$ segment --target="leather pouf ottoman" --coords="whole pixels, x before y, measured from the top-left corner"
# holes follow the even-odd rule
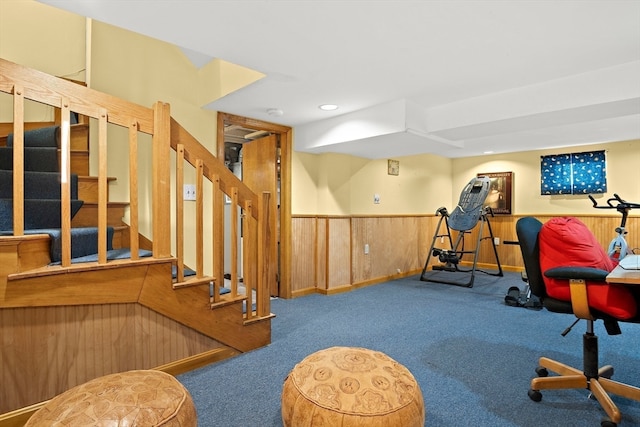
[[[197,426],[197,417],[195,407],[191,396],[184,386],[171,375],[160,371],[150,370],[134,370],[100,377],[70,389],[52,399],[29,419],[25,426],[46,426],[50,427],[61,426],[99,426],[103,427],[114,426],[165,426],[169,427]]]
[[[285,427],[339,426],[424,427],[425,411],[422,393],[415,379],[408,369],[383,353],[363,348],[345,347],[332,347],[309,355],[294,367],[284,382],[282,396],[282,419]]]

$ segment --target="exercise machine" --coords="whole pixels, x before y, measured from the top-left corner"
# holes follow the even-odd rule
[[[599,205],[592,195],[587,196],[592,202],[595,209],[615,209],[622,214],[621,223],[619,227],[616,227],[615,231],[617,234],[611,242],[608,248],[607,253],[611,259],[618,262],[628,255],[633,254],[633,251],[628,247],[625,236],[628,233],[626,229],[626,223],[629,212],[631,209],[640,208],[640,204],[624,201],[618,194],[614,193],[613,197],[606,200],[606,205]]]
[[[499,260],[494,237],[489,220],[493,215],[491,208],[483,206],[490,189],[490,177],[483,176],[471,179],[461,192],[457,207],[449,214],[445,206],[440,208],[436,211],[436,216],[440,216],[420,279],[422,281],[442,283],[469,287],[473,286],[476,271],[495,276],[503,276],[502,268]],[[477,268],[477,261],[482,241],[490,239],[497,266],[497,272],[484,271]],[[479,227],[475,247],[471,249],[465,249],[465,236],[470,234],[479,222]],[[455,280],[450,274],[442,275],[442,271],[452,273],[464,273],[470,276],[468,281]],[[473,255],[472,268],[463,268],[460,264],[464,255]],[[429,267],[432,258],[436,258],[440,262]],[[452,229],[455,233],[455,239],[452,233]]]

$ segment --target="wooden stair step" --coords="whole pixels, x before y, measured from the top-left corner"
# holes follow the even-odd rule
[[[72,227],[94,227],[98,226],[98,203],[85,203],[74,217],[71,223]],[[122,219],[124,215],[125,208],[130,205],[126,202],[107,202],[107,225],[114,226],[119,226],[126,225]]]
[[[83,175],[78,177],[78,198],[86,203],[98,203],[98,176],[89,176]],[[107,183],[112,182],[118,179],[114,177],[107,177]],[[107,185],[107,200],[109,200],[109,188]]]
[[[35,270],[47,266],[51,263],[51,247],[50,236],[47,234],[29,234],[22,236],[3,236],[0,239],[0,276],[21,272]],[[130,239],[129,226],[124,225],[122,226],[113,226],[114,230],[112,242],[113,249],[121,249],[130,247]]]
[[[8,282],[32,278],[57,275],[64,275],[76,272],[99,271],[105,271],[129,266],[159,264],[172,262],[173,258],[164,258],[160,259],[151,257],[147,257],[136,260],[125,259],[108,261],[106,264],[99,264],[96,262],[76,263],[66,267],[59,265],[49,265],[17,273],[7,275]]]
[[[243,323],[245,326],[248,325],[255,323],[260,322],[267,320],[269,320],[276,317],[276,315],[272,313],[268,315],[259,317],[255,316],[255,312],[254,310],[254,315],[251,319],[247,320],[245,319]],[[245,317],[246,319],[246,315],[245,313]]]
[[[70,147],[72,151],[84,151],[89,152],[89,124],[75,124],[70,126]]]
[[[33,234],[35,235],[13,236],[2,236],[0,239],[0,277],[13,273],[31,270],[50,263],[50,237],[46,234]]]
[[[128,225],[121,225],[117,226],[113,226],[114,230],[113,238],[112,239],[112,243],[113,249],[117,249],[128,248],[130,247],[130,229]]]
[[[177,289],[195,286],[209,285],[213,282],[215,282],[215,278],[211,276],[205,276],[200,278],[196,277],[192,277],[181,282],[173,282],[173,289]]]
[[[87,151],[71,150],[70,155],[70,165],[71,173],[79,175],[89,175],[89,152]],[[60,165],[60,150],[58,150],[58,162]]]
[[[245,295],[237,295],[234,297],[229,294],[225,294],[220,297],[220,301],[211,303],[210,306],[212,310],[218,308],[234,304],[239,303],[247,299]]]

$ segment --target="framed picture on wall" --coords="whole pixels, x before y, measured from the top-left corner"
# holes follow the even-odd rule
[[[489,206],[492,210],[494,214],[506,214],[508,215],[512,213],[512,186],[513,172],[494,172],[490,173],[478,173],[477,176],[486,176],[490,178],[490,190],[485,202],[485,206]]]
[[[388,174],[391,175],[395,175],[395,176],[399,175],[399,160],[396,160],[388,159]]]

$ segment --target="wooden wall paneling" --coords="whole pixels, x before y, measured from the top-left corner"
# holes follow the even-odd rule
[[[511,216],[495,216],[489,218],[489,223],[493,231],[493,236],[499,239],[499,244],[496,248],[500,262],[503,267],[519,267],[523,265],[519,248],[517,245],[509,244],[505,244],[505,241],[510,242],[517,242],[517,237],[515,231],[515,222]],[[491,246],[491,242],[487,240],[487,245],[483,249],[482,258],[483,262],[495,263]]]
[[[495,237],[500,237],[500,245],[497,247],[500,261],[505,270],[521,270],[523,266],[519,247],[515,245],[504,244],[504,240],[516,242],[515,227],[517,220],[523,216],[510,215],[512,216],[495,216],[489,220]],[[592,232],[602,247],[607,250],[610,242],[616,236],[615,229],[620,225],[621,215],[600,215],[596,216],[576,215]],[[640,247],[640,217],[630,215],[626,223],[628,232],[626,239],[630,248]],[[486,247],[482,247],[479,259],[479,263],[494,264],[495,260],[488,241]],[[561,215],[547,215],[531,215],[543,222]],[[476,237],[477,227],[471,235]]]
[[[65,390],[99,376],[132,369],[148,369],[221,347],[220,343],[136,303],[75,306],[12,308],[0,310],[1,331],[0,344],[0,414],[51,398]]]
[[[291,292],[295,292],[307,289],[316,289],[317,281],[318,262],[317,264],[318,250],[317,225],[318,219],[314,217],[296,217],[292,219],[291,228],[294,238],[292,244],[291,283]]]
[[[328,244],[327,270],[328,274],[327,281],[327,289],[330,290],[334,288],[351,285],[352,281],[351,276],[351,218],[329,218],[327,226]]]
[[[429,251],[439,218],[434,215],[423,217],[419,217],[419,227],[417,231],[419,252],[418,259],[418,269],[421,271],[425,264],[428,256],[432,256]]]
[[[316,265],[315,269],[316,275],[316,288],[324,290],[328,289],[328,218],[323,217],[321,218],[317,218],[315,235],[316,239],[316,257],[314,261]]]
[[[316,217],[315,222],[315,235],[310,224],[315,217],[296,217],[292,223],[294,229],[292,233],[294,267],[297,271],[296,276],[309,275],[310,269],[315,269],[316,288],[322,292],[349,284],[354,285],[385,280],[396,275],[398,267],[403,274],[420,271],[431,254],[428,253],[440,217],[432,215],[367,217],[363,216],[347,217]],[[497,215],[489,218],[489,224],[485,222],[483,236],[489,237],[488,224],[493,232],[493,236],[499,238],[500,244],[496,247],[501,265],[505,271],[521,271],[523,267],[519,246],[515,244],[505,244],[504,241],[517,242],[514,225],[522,215]],[[620,225],[621,215],[615,213],[610,215],[582,215],[576,216],[587,225],[605,250],[615,235],[615,228]],[[630,215],[627,222],[627,241],[630,248],[640,248],[640,216]],[[478,262],[482,268],[495,268],[495,258],[490,238],[481,241]],[[479,224],[465,238],[465,250],[475,249]],[[304,289],[309,290],[308,277],[302,277],[299,285],[293,280],[293,285],[299,294]],[[344,251],[346,244],[343,236],[350,228],[349,257]],[[315,258],[309,254],[309,241],[314,234]],[[557,215],[534,215],[544,223]],[[369,255],[364,254],[364,244],[369,244]],[[473,260],[472,254],[464,257],[467,263]],[[349,269],[351,273],[351,281],[345,275]],[[347,227],[347,221],[351,221],[351,226]],[[444,231],[444,224],[440,231]]]
[[[137,366],[143,366],[137,361],[142,357],[135,350],[138,342],[137,335],[135,328],[136,320],[139,312],[141,312],[142,307],[137,304],[117,304],[117,320],[115,323],[116,328],[114,331],[117,335],[117,344],[114,348],[115,356],[117,362],[117,366],[126,366],[127,370],[133,369]]]
[[[375,248],[382,246],[375,244],[371,232],[372,222],[370,218],[362,218],[356,217],[352,219],[351,231],[352,230],[351,254],[352,260],[352,276],[354,284],[366,281],[370,279],[372,275],[372,260],[375,256]],[[369,245],[369,253],[365,255],[365,245]]]
[[[389,245],[389,249],[394,252],[389,254],[389,259],[394,259],[394,263],[391,267],[392,274],[403,274],[417,269],[419,264],[417,263],[419,238],[416,232],[419,218],[405,216],[392,219],[394,226],[387,231],[388,241],[394,245]]]
[[[379,266],[385,266],[384,270],[374,267],[372,279],[393,275],[404,274],[421,269],[423,261],[420,253],[425,251],[421,251],[421,243],[423,239],[420,235],[420,218],[415,216],[402,216],[398,217],[393,217],[379,218],[375,220],[375,234],[383,233],[384,241],[375,243],[384,245],[384,249],[381,253],[383,258],[378,259],[374,259],[374,265]]]
[[[14,357],[18,354],[14,347],[13,331],[12,330],[15,320],[15,310],[0,310],[0,321],[2,325],[2,332],[0,335],[0,382],[3,386],[0,389],[0,414],[16,407],[14,402],[15,398],[16,390],[6,386],[14,382],[16,373],[13,369],[10,370],[4,367],[15,366]],[[1,402],[7,402],[4,404]]]
[[[635,249],[635,253],[640,254],[640,218],[635,217],[633,218],[629,218],[627,222],[627,227],[628,231],[627,240],[630,249]]]

